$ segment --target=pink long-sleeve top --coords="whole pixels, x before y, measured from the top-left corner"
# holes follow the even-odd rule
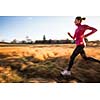
[[[76,45],[85,45],[84,37],[86,37],[96,32],[98,30],[95,28],[91,27],[87,25],[80,25],[82,24],[78,25],[78,27],[75,31],[75,33],[73,37],[72,37],[75,41]],[[87,34],[84,35],[84,34],[86,30],[91,30],[91,32]]]

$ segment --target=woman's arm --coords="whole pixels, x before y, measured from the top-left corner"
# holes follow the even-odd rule
[[[87,37],[92,34],[96,32],[98,30],[95,28],[91,27],[87,25],[85,25],[85,27],[87,30],[91,30],[92,31],[84,35],[84,37]]]
[[[74,40],[76,38],[76,34],[75,33],[73,37],[68,31],[68,35]]]

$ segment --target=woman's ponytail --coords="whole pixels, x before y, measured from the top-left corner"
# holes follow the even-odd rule
[[[84,17],[80,19],[85,20],[87,19]]]

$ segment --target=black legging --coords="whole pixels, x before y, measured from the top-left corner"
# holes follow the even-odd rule
[[[76,47],[72,54],[70,58],[69,65],[67,70],[70,71],[74,62],[74,60],[79,53],[81,55],[83,59],[92,61],[100,63],[100,61],[91,57],[87,57],[84,50],[84,45],[80,45]]]

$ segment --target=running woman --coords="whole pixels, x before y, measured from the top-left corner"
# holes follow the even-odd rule
[[[87,19],[86,18],[82,18],[80,16],[76,17],[74,22],[77,27],[76,31],[75,32],[74,36],[72,36],[68,31],[68,34],[74,41],[75,39],[76,47],[71,56],[70,59],[69,63],[68,68],[67,68],[63,71],[60,73],[63,75],[71,75],[71,69],[73,65],[74,61],[77,55],[78,57],[79,53],[81,55],[83,59],[93,61],[100,63],[100,61],[95,59],[91,57],[87,57],[85,53],[84,48],[86,44],[84,40],[84,38],[85,38],[94,33],[98,30],[97,29],[87,25],[83,25],[81,24],[83,20]],[[90,30],[92,31],[87,34],[84,34],[86,30]]]

